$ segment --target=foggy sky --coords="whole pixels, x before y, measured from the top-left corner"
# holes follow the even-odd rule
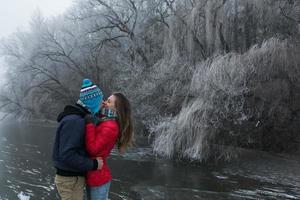
[[[27,28],[28,24],[29,23],[34,12],[37,12],[37,10],[40,10],[44,17],[49,17],[55,15],[61,14],[71,5],[73,0],[0,0],[0,14],[1,12],[0,19],[0,38],[5,37],[14,32],[19,28],[23,29]]]

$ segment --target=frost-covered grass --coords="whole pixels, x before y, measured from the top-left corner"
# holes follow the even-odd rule
[[[155,136],[153,147],[156,153],[165,157],[170,157],[177,155],[193,160],[221,159],[228,160],[237,155],[234,147],[241,147],[258,148],[263,150],[288,151],[296,147],[293,141],[297,136],[299,128],[299,116],[296,116],[299,112],[300,82],[299,84],[300,71],[299,46],[288,41],[274,38],[265,42],[260,46],[254,46],[247,52],[241,55],[235,53],[214,57],[198,65],[193,77],[187,96],[189,97],[178,115],[164,119],[151,129]]]

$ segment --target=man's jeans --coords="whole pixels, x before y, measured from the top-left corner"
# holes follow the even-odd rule
[[[77,176],[69,177],[57,175],[55,177],[55,184],[59,194],[61,198],[61,200],[83,200],[84,194],[85,181],[85,177]]]
[[[86,188],[87,194],[87,199],[90,200],[107,200],[108,198],[109,191],[111,183],[111,181],[103,185],[96,187],[88,187]]]

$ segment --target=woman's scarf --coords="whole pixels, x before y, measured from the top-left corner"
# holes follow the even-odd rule
[[[103,122],[109,120],[117,120],[118,118],[117,113],[114,109],[106,108],[101,108],[100,113],[100,122]]]

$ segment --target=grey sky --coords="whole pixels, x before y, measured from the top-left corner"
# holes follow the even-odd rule
[[[0,19],[0,39],[8,36],[19,28],[22,29],[26,29],[28,26],[32,16],[35,11],[40,10],[44,17],[49,17],[61,14],[72,5],[73,0],[0,0],[0,14],[1,12]],[[0,57],[0,82],[1,84],[4,75],[7,68],[2,57]]]
[[[15,31],[19,28],[23,29],[27,27],[30,20],[34,12],[39,9],[43,15],[43,16],[47,17],[60,14],[64,12],[71,5],[73,0],[0,0],[0,14],[1,12],[0,19],[0,38],[7,36]]]

